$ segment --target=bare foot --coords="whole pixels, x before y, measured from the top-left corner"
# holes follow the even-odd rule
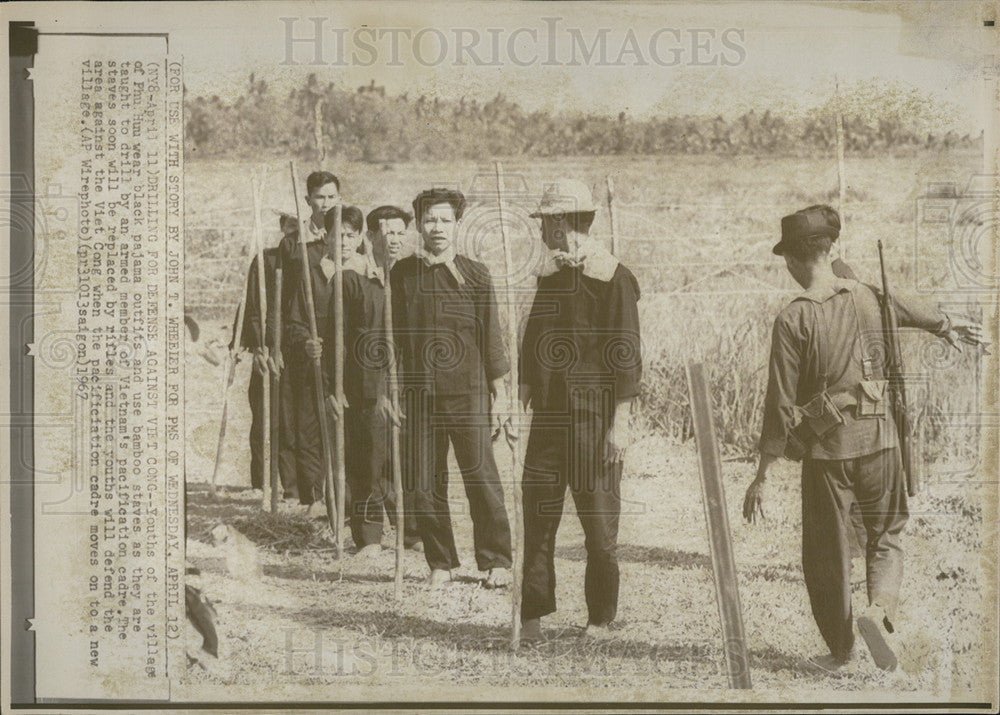
[[[842,668],[851,662],[850,656],[846,659],[841,658],[829,653],[827,654],[813,657],[808,660],[810,664],[830,674],[838,674]]]
[[[452,581],[452,578],[450,570],[442,569],[433,569],[427,579],[427,584],[433,588],[438,588],[443,586]]]
[[[354,557],[355,560],[363,561],[372,559],[378,556],[381,552],[382,548],[380,544],[375,543],[373,544],[369,544],[358,550]]]

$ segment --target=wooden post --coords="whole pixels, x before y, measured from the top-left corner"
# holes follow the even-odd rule
[[[341,530],[333,517],[334,483],[332,457],[332,448],[326,413],[326,403],[323,392],[323,378],[321,358],[317,357],[313,363],[315,392],[325,468],[324,495],[328,519],[334,532],[338,560],[342,558]],[[314,300],[308,256],[306,245],[307,228],[302,218],[298,192],[296,164],[293,160],[290,164],[293,192],[295,200],[302,271],[301,281],[306,303],[306,311],[312,340],[318,339]]]
[[[396,505],[396,527],[394,597],[397,602],[402,599],[403,561],[405,546],[405,522],[404,491],[402,481],[400,427],[394,422],[390,422],[390,457],[392,461],[393,481]],[[394,340],[394,330],[390,276],[391,264],[387,247],[384,253],[383,271],[384,275],[384,326],[388,356],[389,386],[389,395],[393,411],[399,415],[400,407],[398,373]],[[386,240],[387,221],[382,219],[379,228],[382,240]]]
[[[270,371],[267,367],[269,360],[269,352],[266,339],[268,307],[266,289],[266,269],[263,253],[263,232],[260,216],[262,197],[262,176],[253,177],[252,184],[254,215],[254,223],[253,234],[256,252],[260,347],[266,371],[261,377],[262,385],[263,409],[261,414],[263,423],[262,436],[262,470],[270,470],[272,460],[271,449],[271,386]],[[272,483],[269,475],[265,479],[262,472],[262,508],[275,513],[276,505],[272,503]]]
[[[835,79],[836,129],[838,169],[839,207],[841,226],[840,232],[841,236],[837,244],[837,254],[842,261],[846,261],[847,256],[846,245],[846,184],[844,133],[843,115],[839,91],[839,79]]]
[[[687,376],[693,415],[694,428],[701,466],[701,482],[717,599],[722,626],[723,644],[731,688],[751,689],[751,683],[737,579],[721,471],[721,463],[712,420],[711,401],[703,364],[688,364]]]
[[[611,253],[616,256],[620,256],[618,241],[618,233],[615,220],[613,204],[614,204],[614,186],[612,178],[609,174],[606,178],[607,192],[607,200],[609,216],[609,220],[611,235]]]
[[[278,490],[282,488],[280,481],[280,423],[281,419],[280,400],[280,375],[270,371],[272,405],[271,420],[271,458],[270,469],[272,513],[277,513]],[[283,286],[283,270],[279,256],[275,271],[275,278],[274,301],[275,305],[274,330],[274,350],[272,357],[275,364],[279,362],[281,356],[282,308]]]
[[[245,272],[245,279],[237,310],[235,333],[233,344],[228,353],[223,373],[222,396],[222,408],[216,454],[212,473],[209,492],[212,499],[216,496],[218,471],[220,465],[227,425],[228,411],[228,390],[234,379],[235,371],[236,355],[241,349],[245,312],[245,298],[249,288],[249,263]]]
[[[517,310],[512,300],[513,258],[504,222],[504,183],[502,165],[498,160],[495,164],[498,201],[498,215],[504,259],[504,291],[507,320],[511,383],[508,393],[511,429],[519,431],[521,419],[519,398],[518,335]],[[518,442],[514,440],[508,440],[512,455],[514,523],[512,536],[511,637],[511,646],[514,651],[519,647],[521,632],[520,610],[521,606],[522,572],[520,553],[524,539],[523,528],[521,481],[522,467]]]
[[[326,161],[326,153],[325,144],[322,126],[322,121],[324,102],[323,98],[318,98],[314,106],[314,139],[316,143],[318,157],[321,164]]]
[[[335,265],[333,283],[334,321],[334,395],[343,410],[347,407],[344,391],[345,334],[343,298],[343,253],[341,239],[341,227],[342,205],[338,202],[334,207],[334,221],[326,240],[333,242],[333,257]],[[343,414],[334,424],[334,446],[336,489],[336,540],[338,555],[342,557],[342,534],[345,518],[345,492],[346,476],[345,453],[345,430]],[[343,575],[342,565],[339,576]]]

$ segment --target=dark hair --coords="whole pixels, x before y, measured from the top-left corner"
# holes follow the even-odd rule
[[[296,217],[292,216],[289,214],[281,213],[279,219],[279,228],[284,236],[297,230],[298,226]]]
[[[363,213],[357,206],[348,206],[342,208],[341,217],[341,223],[349,226],[359,233],[363,230]],[[327,232],[332,229],[336,208],[327,211],[324,217],[324,225]]]
[[[338,194],[341,187],[340,182],[338,177],[331,173],[326,171],[317,171],[310,173],[306,180],[307,196],[311,195],[314,190],[330,183],[336,184]]]
[[[433,188],[422,191],[413,201],[414,215],[419,222],[422,218],[423,214],[429,207],[437,204],[446,203],[450,204],[454,211],[456,220],[461,219],[465,206],[465,197],[460,191],[446,188]]]
[[[412,216],[403,209],[393,205],[384,205],[372,210],[367,216],[366,221],[368,230],[374,233],[379,231],[379,225],[381,220],[399,219],[403,220],[405,226],[409,226]]]
[[[821,235],[813,235],[800,238],[786,247],[783,252],[802,262],[810,262],[822,254],[829,253],[832,246],[833,240],[829,236]]]

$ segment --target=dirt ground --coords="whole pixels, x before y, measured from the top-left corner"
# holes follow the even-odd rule
[[[556,556],[558,612],[543,621],[548,643],[513,654],[509,651],[510,591],[483,590],[474,564],[468,507],[457,473],[451,478],[451,506],[462,565],[453,584],[432,592],[422,583],[428,569],[421,553],[406,552],[403,598],[393,601],[393,534],[387,532],[382,553],[364,567],[352,561],[350,546],[342,564],[336,560],[329,532],[319,531],[313,548],[280,552],[259,544],[264,577],[240,581],[226,573],[226,548],[213,546],[208,532],[219,523],[238,525],[261,517],[260,493],[248,489],[246,364],[242,364],[231,392],[230,422],[215,500],[207,490],[218,433],[218,403],[208,399],[187,414],[187,558],[201,573],[190,578],[216,605],[222,657],[206,671],[193,666],[173,696],[197,701],[367,701],[573,699],[670,701],[742,699],[727,683],[694,443],[670,444],[655,436],[640,436],[627,455],[619,547],[621,566],[620,629],[599,643],[579,638],[586,618],[582,587],[585,558],[582,533],[569,501],[560,529]],[[739,518],[741,499],[755,465],[727,460],[724,475],[755,696],[781,701],[906,700],[967,700],[985,697],[970,690],[986,680],[979,668],[992,661],[993,603],[983,589],[996,565],[981,555],[996,552],[984,540],[982,509],[987,487],[971,483],[959,464],[929,467],[928,486],[911,504],[912,514],[905,538],[907,560],[895,641],[901,668],[893,674],[877,670],[859,638],[857,661],[835,677],[816,670],[806,659],[826,651],[811,616],[800,564],[800,507],[797,466],[785,462],[769,484],[768,523],[749,527]],[[196,356],[193,346],[188,366],[188,391],[198,386],[221,396],[221,369]],[[281,512],[306,532],[312,531],[300,506],[285,503]],[[511,475],[509,453],[498,444],[497,456],[502,475]],[[863,579],[855,568],[855,605],[864,600]]]

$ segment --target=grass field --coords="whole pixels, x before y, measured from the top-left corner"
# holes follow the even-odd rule
[[[223,340],[240,291],[251,219],[250,162],[192,161],[186,166],[187,307],[203,324],[200,345],[189,345],[186,375],[189,560],[202,568],[201,584],[218,606],[225,655],[217,672],[191,671],[181,697],[199,699],[416,700],[472,685],[488,700],[543,697],[664,700],[717,699],[726,682],[683,370],[685,362],[705,360],[711,372],[716,425],[727,456],[725,478],[755,689],[776,700],[981,699],[995,655],[995,557],[996,484],[978,484],[979,429],[975,420],[951,418],[983,413],[978,389],[983,365],[967,356],[937,362],[927,340],[908,339],[909,363],[925,375],[923,438],[927,487],[912,503],[899,630],[900,671],[889,676],[876,670],[862,647],[860,662],[838,679],[812,670],[803,660],[823,651],[801,580],[799,492],[796,466],[786,463],[772,483],[767,525],[749,528],[738,519],[741,496],[754,471],[749,457],[759,424],[770,325],[778,309],[795,291],[771,251],[780,216],[810,203],[837,201],[836,163],[786,159],[693,157],[618,157],[504,165],[509,190],[508,227],[525,267],[533,260],[531,224],[523,217],[548,177],[577,176],[602,189],[607,174],[614,176],[620,255],[640,279],[645,372],[641,413],[622,488],[630,507],[621,524],[621,629],[612,641],[590,646],[576,637],[584,621],[582,534],[571,513],[563,519],[557,554],[559,612],[549,619],[550,644],[512,656],[504,650],[510,611],[508,595],[479,589],[471,557],[471,525],[457,475],[451,480],[457,539],[464,564],[459,582],[434,595],[419,585],[426,568],[421,555],[408,553],[405,598],[392,602],[391,551],[369,568],[339,575],[331,550],[285,553],[262,548],[265,576],[260,583],[243,584],[227,576],[206,534],[216,523],[252,519],[260,512],[248,485],[246,361],[237,370],[220,482],[229,487],[215,503],[207,498],[221,405],[221,369],[200,357],[205,345]],[[848,159],[847,257],[864,280],[876,279],[874,240],[881,237],[889,248],[891,279],[900,287],[922,285],[925,273],[914,246],[919,196],[929,181],[963,184],[979,164],[972,155],[932,153],[900,159]],[[466,222],[465,247],[501,274],[491,165],[461,164],[372,166],[334,163],[347,199],[367,209],[384,202],[406,203],[427,184],[458,185],[475,199]],[[277,227],[277,212],[293,209],[286,162],[266,159],[265,223]],[[935,296],[966,313],[980,309],[958,293]],[[511,474],[506,449],[497,448],[502,475]],[[937,287],[950,291],[947,274],[934,274]],[[516,288],[530,285],[523,269],[514,276]],[[600,235],[608,237],[607,213],[597,220]]]

